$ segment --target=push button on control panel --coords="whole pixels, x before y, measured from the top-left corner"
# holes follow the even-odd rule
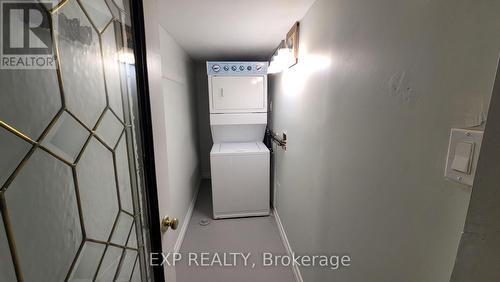
[[[240,76],[247,76],[256,75],[258,76],[263,75],[267,75],[267,62],[240,62],[232,61],[230,62],[207,62],[207,73],[210,74],[217,75]]]

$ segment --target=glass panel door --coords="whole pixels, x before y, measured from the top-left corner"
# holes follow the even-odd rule
[[[2,35],[0,63],[0,281],[151,281],[151,272],[146,260],[149,244],[142,158],[141,127],[138,111],[134,56],[133,33],[129,2],[125,0],[92,0],[12,1],[0,1],[2,14]]]

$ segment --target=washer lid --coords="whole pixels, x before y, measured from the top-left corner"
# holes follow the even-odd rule
[[[269,152],[268,148],[261,142],[233,142],[229,143],[216,143],[212,146],[211,155],[247,155],[264,154],[268,154]]]

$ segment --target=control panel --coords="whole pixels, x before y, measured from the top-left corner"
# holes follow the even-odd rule
[[[246,76],[267,75],[268,62],[226,62],[207,62],[207,74],[214,76]]]

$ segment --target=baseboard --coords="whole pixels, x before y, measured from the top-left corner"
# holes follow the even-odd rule
[[[293,252],[282,223],[278,213],[276,209],[273,209],[272,212],[275,218],[283,244],[286,250],[287,254],[287,255],[292,256]],[[292,263],[292,269],[296,282],[303,282],[303,279],[298,265],[293,265]]]
[[[196,190],[193,197],[187,212],[184,218],[181,228],[180,228],[178,237],[174,246],[174,253],[178,253],[179,252],[183,242],[186,233],[193,213],[196,202],[200,187],[201,181],[201,179],[198,179],[196,187]]]

